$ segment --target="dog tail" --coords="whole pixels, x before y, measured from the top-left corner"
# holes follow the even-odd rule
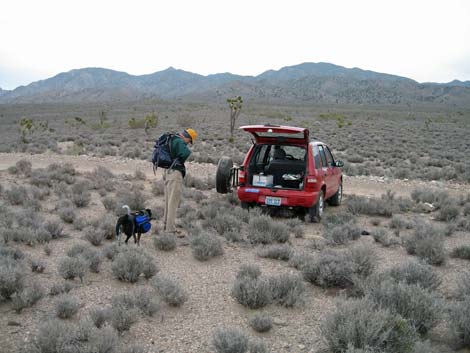
[[[123,205],[122,208],[125,208],[127,210],[127,214],[130,215],[131,215],[130,207],[127,205]]]

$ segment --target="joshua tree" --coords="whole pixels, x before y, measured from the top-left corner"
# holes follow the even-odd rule
[[[235,98],[231,98],[227,99],[227,103],[229,104],[230,110],[230,129],[231,139],[233,139],[233,134],[236,120],[240,114],[243,102],[242,98],[243,97],[239,96]]]
[[[28,142],[26,140],[26,135],[34,130],[34,125],[32,119],[24,118],[22,118],[19,123],[20,127],[20,133],[22,142],[24,143]]]
[[[99,113],[100,127],[103,128],[105,127],[105,122],[107,119],[107,115],[106,111],[102,110]]]

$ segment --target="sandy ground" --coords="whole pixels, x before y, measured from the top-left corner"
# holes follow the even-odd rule
[[[206,262],[200,262],[194,259],[186,239],[179,240],[177,249],[168,253],[155,250],[150,235],[142,238],[142,245],[155,259],[161,273],[179,281],[187,291],[189,299],[181,308],[172,308],[163,304],[161,310],[153,317],[142,317],[122,338],[124,342],[136,342],[142,344],[148,352],[188,353],[195,352],[208,353],[214,351],[211,345],[212,335],[216,328],[224,326],[239,327],[251,337],[259,337],[265,342],[270,352],[282,353],[293,352],[321,352],[325,347],[320,330],[320,326],[326,315],[335,308],[334,291],[328,291],[306,284],[305,305],[290,309],[272,305],[260,310],[249,310],[236,303],[229,294],[240,264],[251,263],[259,264],[264,274],[271,274],[297,271],[287,266],[285,262],[258,258],[255,248],[244,245],[225,244],[223,256]],[[10,183],[19,182],[5,171],[22,158],[31,161],[34,168],[44,167],[51,163],[70,163],[80,172],[90,171],[99,166],[104,166],[116,174],[132,174],[137,170],[144,172],[150,181],[160,177],[159,173],[154,177],[150,162],[113,157],[99,158],[84,156],[8,154],[0,154],[0,181]],[[0,353],[16,352],[37,328],[44,319],[52,315],[56,298],[46,296],[32,308],[26,309],[19,315],[14,312],[8,302],[0,303]],[[141,278],[137,284],[122,283],[112,278],[110,261],[104,260],[99,274],[89,274],[84,283],[71,292],[80,300],[82,307],[75,321],[86,315],[91,307],[110,305],[111,297],[139,286],[150,286],[147,280]],[[390,189],[398,195],[409,195],[414,188],[425,185],[443,188],[454,194],[468,192],[468,186],[449,183],[426,183],[419,181],[388,180],[370,177],[347,177],[343,180],[346,197],[351,194],[373,196],[378,196]],[[46,258],[42,246],[31,247],[23,245],[17,245],[30,259],[41,258],[48,262],[44,274],[30,274],[31,279],[37,279],[48,289],[55,283],[62,281],[57,272],[57,263],[75,243],[88,244],[72,226],[67,226],[68,238],[50,242],[52,256]],[[446,265],[435,269],[444,280],[441,290],[445,297],[455,289],[455,278],[468,264],[464,260],[450,259]],[[375,244],[380,260],[380,269],[385,269],[410,258],[402,247],[383,248]],[[267,334],[257,334],[248,325],[249,319],[260,311],[271,315],[275,323],[274,328]],[[296,249],[305,249],[313,239],[321,234],[322,226],[317,224],[305,224],[305,238],[290,240]],[[186,166],[191,174],[201,177],[215,174],[215,165],[190,163]],[[437,330],[432,335],[439,352],[449,352],[453,349],[446,340],[448,332]],[[469,243],[469,234],[458,232],[446,241],[446,246],[450,251],[454,246]],[[92,203],[84,213],[102,212],[103,208],[98,195],[94,193]],[[360,217],[360,224],[367,229],[371,228],[370,218]],[[358,242],[373,243],[372,237],[362,237]],[[339,212],[344,206],[337,208],[328,208],[326,212]],[[390,221],[384,219],[383,224]]]

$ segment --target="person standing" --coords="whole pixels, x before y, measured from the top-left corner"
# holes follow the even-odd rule
[[[178,235],[182,235],[180,231],[176,229],[175,221],[176,219],[176,214],[181,198],[183,179],[186,174],[186,169],[184,163],[192,152],[188,147],[188,144],[193,144],[197,137],[197,132],[190,128],[189,128],[171,138],[170,145],[171,156],[174,161],[171,167],[163,171],[164,190],[165,200],[164,223],[164,231]]]

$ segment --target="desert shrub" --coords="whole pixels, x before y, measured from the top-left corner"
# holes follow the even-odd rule
[[[174,236],[169,234],[164,233],[160,235],[155,235],[153,239],[154,239],[154,246],[158,249],[164,251],[170,251],[175,249],[176,247],[176,240]]]
[[[74,245],[66,254],[71,257],[76,257],[82,259],[88,266],[91,272],[99,273],[99,269],[102,259],[100,252],[94,249],[80,245]]]
[[[70,318],[75,315],[78,311],[80,307],[80,303],[77,298],[71,296],[67,294],[63,294],[62,296],[58,298],[55,304],[55,312],[56,316],[62,319],[66,319]]]
[[[139,288],[133,291],[133,299],[136,307],[144,314],[148,316],[153,316],[160,308],[160,303],[156,297],[155,298],[155,293],[147,288]]]
[[[446,260],[447,256],[444,249],[444,238],[439,234],[439,230],[429,223],[418,223],[414,230],[414,234],[405,240],[405,245],[406,249],[409,254],[415,254],[422,259],[432,265],[442,265]]]
[[[103,241],[104,240],[104,236],[102,230],[98,228],[99,229],[92,227],[86,227],[84,230],[84,236],[91,244],[95,246],[99,246]]]
[[[31,162],[24,159],[22,159],[15,163],[16,170],[19,171],[17,172],[25,176],[29,176],[31,174],[32,170],[32,164]]]
[[[436,190],[428,188],[417,188],[412,191],[411,196],[412,200],[418,203],[419,202],[432,204],[438,208],[450,198],[448,192],[441,190]]]
[[[69,293],[74,287],[75,286],[71,283],[69,282],[65,282],[63,283],[54,283],[50,289],[49,291],[49,295],[52,296],[56,296],[65,293]]]
[[[98,328],[100,328],[104,326],[110,319],[111,312],[109,309],[105,309],[96,307],[89,309],[89,316],[94,325]]]
[[[266,258],[275,259],[284,261],[288,261],[292,255],[293,251],[292,247],[286,244],[272,244],[274,245],[269,245],[265,246],[258,251],[257,253],[259,257]]]
[[[86,273],[88,266],[84,259],[80,258],[75,258],[67,257],[59,260],[58,270],[59,274],[65,279],[73,279],[77,277],[82,281]]]
[[[271,299],[280,305],[287,307],[292,307],[298,303],[302,303],[302,296],[305,289],[304,284],[301,278],[296,275],[288,274],[281,274],[281,275],[268,278],[268,281],[271,292]]]
[[[261,271],[258,265],[250,264],[245,264],[240,267],[238,274],[237,272],[237,279],[240,278],[245,278],[256,279],[261,275]]]
[[[434,272],[431,266],[425,263],[421,263],[413,261],[410,261],[404,264],[398,265],[390,269],[388,273],[391,278],[397,282],[403,282],[407,284],[414,284],[418,285],[424,289],[433,290],[437,289],[441,283],[439,276]]]
[[[252,353],[267,353],[268,351],[264,343],[261,339],[257,338],[254,339],[249,341],[249,352]]]
[[[152,183],[152,192],[154,196],[159,196],[164,195],[164,182],[163,180],[159,180]]]
[[[44,290],[37,282],[33,282],[30,286],[24,288],[20,291],[15,293],[12,297],[13,307],[18,314],[25,308],[31,307],[37,302],[44,296]]]
[[[470,296],[466,296],[463,300],[455,303],[451,308],[450,323],[452,330],[457,337],[466,347],[470,347]]]
[[[248,228],[249,230],[248,238],[251,243],[256,244],[270,244],[274,242],[279,242],[283,243],[287,241],[289,237],[289,229],[287,225],[283,223],[278,221],[274,221],[271,217],[262,215],[263,216],[256,216],[250,219]]]
[[[145,209],[145,203],[147,199],[146,195],[138,188],[133,188],[129,189],[123,189],[118,191],[119,199],[118,204],[123,205],[127,205],[133,210],[138,210]]]
[[[24,186],[20,186],[12,185],[11,188],[4,193],[5,195],[6,200],[12,205],[26,205],[28,202],[29,198],[27,190]]]
[[[466,245],[462,245],[453,249],[451,256],[455,258],[459,258],[463,259],[470,260],[470,246]]]
[[[302,268],[302,272],[305,280],[323,287],[332,287],[336,286],[344,288],[353,285],[354,270],[353,269],[354,265],[351,258],[345,253],[327,251],[327,252],[322,253],[316,258],[304,264]]]
[[[394,203],[390,202],[391,201],[384,198],[377,199],[375,198],[367,198],[363,196],[352,196],[348,201],[347,207],[348,211],[354,215],[361,214],[372,216],[392,217],[394,210]]]
[[[66,223],[73,223],[76,218],[76,213],[74,208],[70,207],[65,207],[67,208],[61,208],[58,210],[58,214],[62,220]]]
[[[417,338],[414,328],[403,318],[385,309],[379,308],[367,299],[349,301],[339,301],[336,311],[329,315],[321,328],[324,337],[331,352],[336,353],[346,352],[351,346],[357,349],[363,349],[368,352],[406,353],[411,351]]]
[[[125,295],[117,295],[112,298],[112,305],[110,317],[110,322],[112,327],[117,330],[120,334],[124,332],[129,330],[132,325],[137,321],[138,315],[138,310],[135,306],[135,304],[130,296],[123,294]]]
[[[436,216],[435,215],[436,220],[441,221],[447,222],[455,220],[459,215],[460,213],[460,208],[456,205],[448,204],[446,204],[441,206]]]
[[[312,254],[302,251],[304,252],[295,252],[291,257],[289,260],[288,265],[298,270],[301,270],[305,263],[312,261],[313,261],[314,258]]]
[[[322,222],[323,222],[325,226],[329,227],[337,225],[341,225],[349,223],[356,223],[356,219],[354,215],[352,213],[346,212],[341,212],[337,213],[329,213],[325,214],[323,219]]]
[[[442,312],[440,300],[432,293],[418,285],[404,283],[385,280],[369,288],[368,294],[369,298],[375,302],[380,306],[398,314],[409,321],[419,334],[425,334],[438,323]]]
[[[44,246],[44,253],[47,255],[45,256],[50,256],[52,254],[52,250],[48,243],[47,242]]]
[[[393,215],[391,220],[390,223],[390,228],[399,230],[404,229],[410,229],[413,227],[412,226],[411,222],[407,221],[405,217],[401,215]]]
[[[42,260],[38,259],[34,259],[32,260],[31,261],[31,268],[32,272],[40,273],[44,272],[44,271],[46,267],[46,263]]]
[[[52,239],[56,239],[61,238],[65,236],[64,231],[63,225],[60,223],[56,221],[49,221],[45,222],[44,227],[49,233],[51,235]]]
[[[244,241],[243,232],[232,231],[227,231],[229,232],[225,232],[223,235],[227,241],[235,243],[238,242],[242,242]]]
[[[102,197],[101,201],[105,209],[110,212],[116,213],[119,208],[118,202],[115,197],[111,196],[107,196],[103,198]]]
[[[159,276],[154,280],[154,285],[159,294],[165,302],[171,306],[179,307],[187,301],[187,295],[185,291],[181,285],[177,282],[167,277]]]
[[[463,215],[466,217],[470,216],[470,202],[467,202],[464,206],[463,211]]]
[[[218,328],[214,334],[213,340],[213,344],[215,349],[217,353],[243,353],[247,352],[248,348],[248,338],[240,330],[233,328]]]
[[[251,277],[254,273],[246,272],[242,275],[239,274],[235,280],[231,293],[232,297],[238,301],[241,304],[251,309],[257,309],[266,306],[272,302],[272,297],[270,285],[268,280],[258,277]]]
[[[371,246],[367,245],[358,245],[350,249],[349,253],[354,265],[354,273],[361,277],[367,277],[372,274],[377,266],[378,260],[377,256],[375,252]]]
[[[121,348],[121,353],[145,353],[146,351],[145,347],[139,344],[135,343],[130,343],[132,344],[126,345],[127,346]]]
[[[0,297],[6,299],[10,299],[14,293],[19,293],[23,289],[26,273],[24,268],[21,263],[12,256],[6,256],[2,254],[0,258]]]
[[[128,248],[118,253],[114,259],[112,265],[112,271],[114,275],[120,280],[129,282],[133,283],[137,282],[140,275],[144,273],[145,268],[151,268],[149,262],[153,262],[152,261],[151,257],[144,252],[138,249],[132,248]]]
[[[113,260],[115,257],[119,252],[119,246],[115,244],[110,244],[112,245],[107,245],[102,251],[103,255],[110,260]]]
[[[222,255],[224,252],[221,240],[214,235],[206,232],[196,236],[192,238],[190,246],[192,250],[193,255],[197,260],[202,261],[206,261],[211,258]]]
[[[211,222],[212,227],[221,235],[225,235],[223,234],[230,231],[240,232],[243,222],[231,214],[222,213],[218,213],[217,215]]]
[[[379,243],[385,247],[390,247],[388,246],[396,245],[400,243],[400,238],[392,234],[384,228],[379,228],[371,230],[371,235],[375,241]]]
[[[253,317],[250,321],[250,326],[257,332],[258,332],[262,333],[267,332],[271,329],[273,325],[273,321],[271,317],[267,315],[263,314],[258,314]]]
[[[72,186],[72,200],[76,207],[80,207],[79,208],[88,206],[91,200],[90,186],[89,182],[85,181],[81,181],[76,183]]]
[[[323,236],[331,243],[338,245],[342,245],[347,243],[351,241],[359,239],[361,235],[361,230],[358,226],[351,222],[342,224],[331,226],[326,227]]]
[[[458,287],[457,288],[457,298],[461,299],[467,296],[470,296],[470,272],[463,272],[458,278],[457,283]]]
[[[30,193],[33,199],[41,201],[45,200],[48,195],[50,194],[50,190],[47,188],[40,188],[33,185],[30,189]]]

